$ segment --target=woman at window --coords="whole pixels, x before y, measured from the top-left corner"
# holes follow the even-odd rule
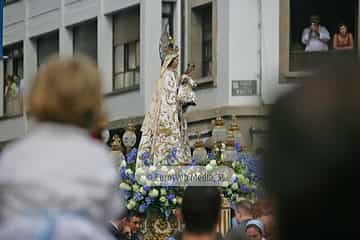
[[[347,26],[344,24],[340,24],[336,33],[333,38],[333,48],[337,50],[349,50],[353,49],[353,36],[348,30]]]

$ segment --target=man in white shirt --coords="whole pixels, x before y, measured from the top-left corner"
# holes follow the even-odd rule
[[[310,21],[311,19],[311,25],[309,28],[305,28],[302,35],[302,43],[306,46],[305,51],[309,52],[320,51],[327,51],[328,49],[328,42],[330,39],[330,35],[326,27],[320,25],[320,20],[318,16],[311,16]]]

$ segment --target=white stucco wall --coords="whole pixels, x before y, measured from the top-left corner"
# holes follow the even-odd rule
[[[270,104],[274,102],[278,96],[285,93],[295,86],[291,84],[280,83],[279,74],[279,18],[280,14],[279,9],[279,0],[263,0],[262,5],[262,21],[263,25],[262,30],[263,37],[262,48],[263,62],[262,66],[263,78],[263,84],[262,91],[263,99],[266,104]]]
[[[59,47],[61,55],[71,55],[73,51],[73,37],[72,26],[93,19],[97,19],[98,45],[98,63],[104,78],[104,94],[112,92],[113,57],[112,42],[113,37],[112,14],[140,3],[140,50],[141,54],[140,75],[140,90],[106,97],[106,106],[111,120],[121,119],[133,116],[141,116],[148,109],[154,84],[159,77],[160,63],[158,51],[158,44],[161,31],[161,0],[35,0],[29,1],[23,0],[5,7],[4,18],[4,45],[24,41],[24,65],[25,83],[26,87],[36,71],[36,37],[54,30],[59,31]],[[278,95],[288,90],[291,86],[279,83],[279,0],[262,0],[262,12],[261,16],[262,24],[261,32],[263,40],[260,47],[259,42],[259,32],[257,26],[260,21],[258,0],[217,0],[217,23],[216,50],[217,70],[216,80],[217,86],[213,88],[200,89],[196,93],[199,99],[198,106],[191,109],[194,111],[232,105],[241,106],[257,106],[260,102],[260,96],[243,97],[237,96],[232,96],[231,85],[232,80],[260,80],[259,49],[262,54],[262,88],[261,97],[264,104],[271,104]],[[17,119],[0,120],[0,141],[17,138],[24,132],[20,126],[21,120]],[[181,31],[181,17],[180,0],[178,0],[175,10],[175,39],[177,44],[186,48],[188,44],[186,35],[185,42],[181,44],[181,35],[187,33]],[[187,56],[183,56],[186,64]],[[1,98],[4,91],[0,91]]]

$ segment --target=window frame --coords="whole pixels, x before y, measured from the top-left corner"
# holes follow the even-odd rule
[[[21,1],[22,0],[3,0],[4,2],[3,1],[4,7],[8,5],[13,4],[13,3]]]
[[[175,9],[174,11],[175,6],[175,2],[163,1],[162,2],[162,15],[161,19],[163,20],[165,18],[169,19],[169,34],[172,36],[174,36],[174,15]],[[170,9],[170,13],[164,13],[163,8],[164,4],[169,6],[171,10]]]
[[[40,47],[39,41],[46,37],[55,36],[57,41],[57,55],[59,55],[60,51],[60,38],[59,40],[60,34],[58,30],[57,30],[43,35],[42,35],[35,39],[36,45],[36,52],[37,64],[37,68],[39,68],[40,67],[42,63],[40,63],[39,54],[39,45]],[[55,53],[53,53],[49,55],[48,54],[47,58],[52,55]]]
[[[217,57],[216,53],[217,49],[217,14],[218,0],[187,0],[185,7],[186,11],[185,15],[186,35],[186,54],[184,63],[184,67],[188,63],[192,63],[196,64],[196,69],[197,73],[194,78],[198,85],[197,89],[216,87],[217,85]],[[197,21],[199,24],[199,14],[196,14],[196,11],[209,6],[210,4],[211,10],[211,44],[211,61],[209,61],[211,69],[209,76],[203,77],[202,63],[203,59],[203,45],[201,41],[199,57],[197,55],[194,58],[192,48],[198,49],[200,48],[195,46],[199,43],[194,43],[192,39],[193,37],[193,21]],[[201,29],[201,36],[203,30]]]
[[[72,29],[72,39],[73,55],[77,55],[78,54],[82,55],[83,54],[90,58],[97,63],[98,61],[98,47],[96,43],[96,57],[94,58],[91,56],[87,55],[80,51],[77,51],[76,47],[76,41],[77,37],[76,35],[76,31],[79,31],[79,28],[86,26],[86,25],[95,24],[96,28],[96,34],[95,39],[96,37],[96,41],[98,44],[98,36],[97,31],[98,33],[97,19],[93,19],[89,20],[73,26]]]
[[[21,41],[4,47],[3,52],[4,50],[4,55],[5,57],[7,52],[14,52],[15,50],[19,50],[20,52],[20,56],[18,57],[13,57],[5,59],[3,59],[3,77],[4,81],[3,88],[3,93],[5,93],[6,83],[7,76],[14,76],[14,75],[18,76],[20,81],[23,81],[24,76],[24,71],[22,75],[23,76],[19,76],[18,72],[19,64],[23,64],[22,65],[23,72],[24,70],[24,45],[23,41]],[[7,102],[6,101],[5,95],[3,95],[3,116],[0,117],[3,118],[11,118],[21,116],[23,113],[23,104],[24,103],[20,102],[20,112],[16,113],[8,113],[6,107]],[[9,59],[13,59],[13,67],[11,75],[6,73],[7,66],[8,62]],[[18,87],[20,91],[20,84],[21,86],[20,82]],[[22,96],[20,96],[20,101],[22,101]]]
[[[290,40],[291,27],[290,23],[291,19],[291,10],[290,8],[292,0],[279,0],[279,33],[279,83],[284,84],[291,83],[292,81],[301,79],[306,77],[312,74],[312,72],[304,70],[305,71],[291,71],[290,67],[291,47],[291,38]],[[359,56],[360,52],[360,0],[358,0],[357,16],[355,16],[355,25],[357,29],[357,42],[353,45],[359,47],[354,48],[354,52],[356,52]]]
[[[116,92],[121,92],[130,90],[139,89],[140,85],[140,80],[137,84],[136,78],[136,74],[140,74],[140,60],[138,55],[136,51],[137,50],[137,46],[139,46],[140,40],[134,40],[136,41],[131,41],[121,44],[114,44],[113,47],[113,91]],[[132,74],[133,76],[133,83],[129,86],[120,88],[116,88],[115,86],[116,78],[123,73],[123,78],[125,78],[121,80],[125,82],[126,74]],[[116,72],[116,50],[119,46],[123,46],[124,50],[122,51],[124,52],[123,57],[123,71]],[[129,46],[131,45],[135,45],[135,68],[130,68],[129,65]]]
[[[123,14],[126,16],[128,15],[127,11],[129,11],[137,9],[139,13],[138,18],[139,16],[139,32],[141,23],[140,18],[140,6],[138,3],[137,5],[124,9],[112,15],[112,29],[113,33],[112,46],[113,53],[112,60],[113,67],[112,76],[112,91],[106,96],[110,96],[118,94],[125,93],[133,91],[138,91],[140,88],[140,60],[141,56],[140,51],[140,34],[132,40],[130,41],[120,43],[116,43],[116,23],[115,25],[118,16]],[[124,46],[123,62],[123,66],[124,72],[116,72],[116,49],[122,45]],[[125,85],[126,77],[127,73],[133,75],[133,84],[126,87],[116,88],[116,84],[117,78],[120,74],[124,74],[122,81]],[[135,68],[131,69],[128,68],[128,56],[129,48],[128,50],[130,44],[135,44]]]

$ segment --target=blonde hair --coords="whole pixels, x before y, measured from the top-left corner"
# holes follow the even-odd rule
[[[28,100],[29,106],[29,113],[40,121],[56,122],[74,125],[87,129],[91,129],[96,123],[101,114],[102,107],[101,78],[96,66],[91,60],[83,57],[67,57],[63,58],[55,57],[51,57],[47,63],[41,66],[34,79],[32,85]]]

